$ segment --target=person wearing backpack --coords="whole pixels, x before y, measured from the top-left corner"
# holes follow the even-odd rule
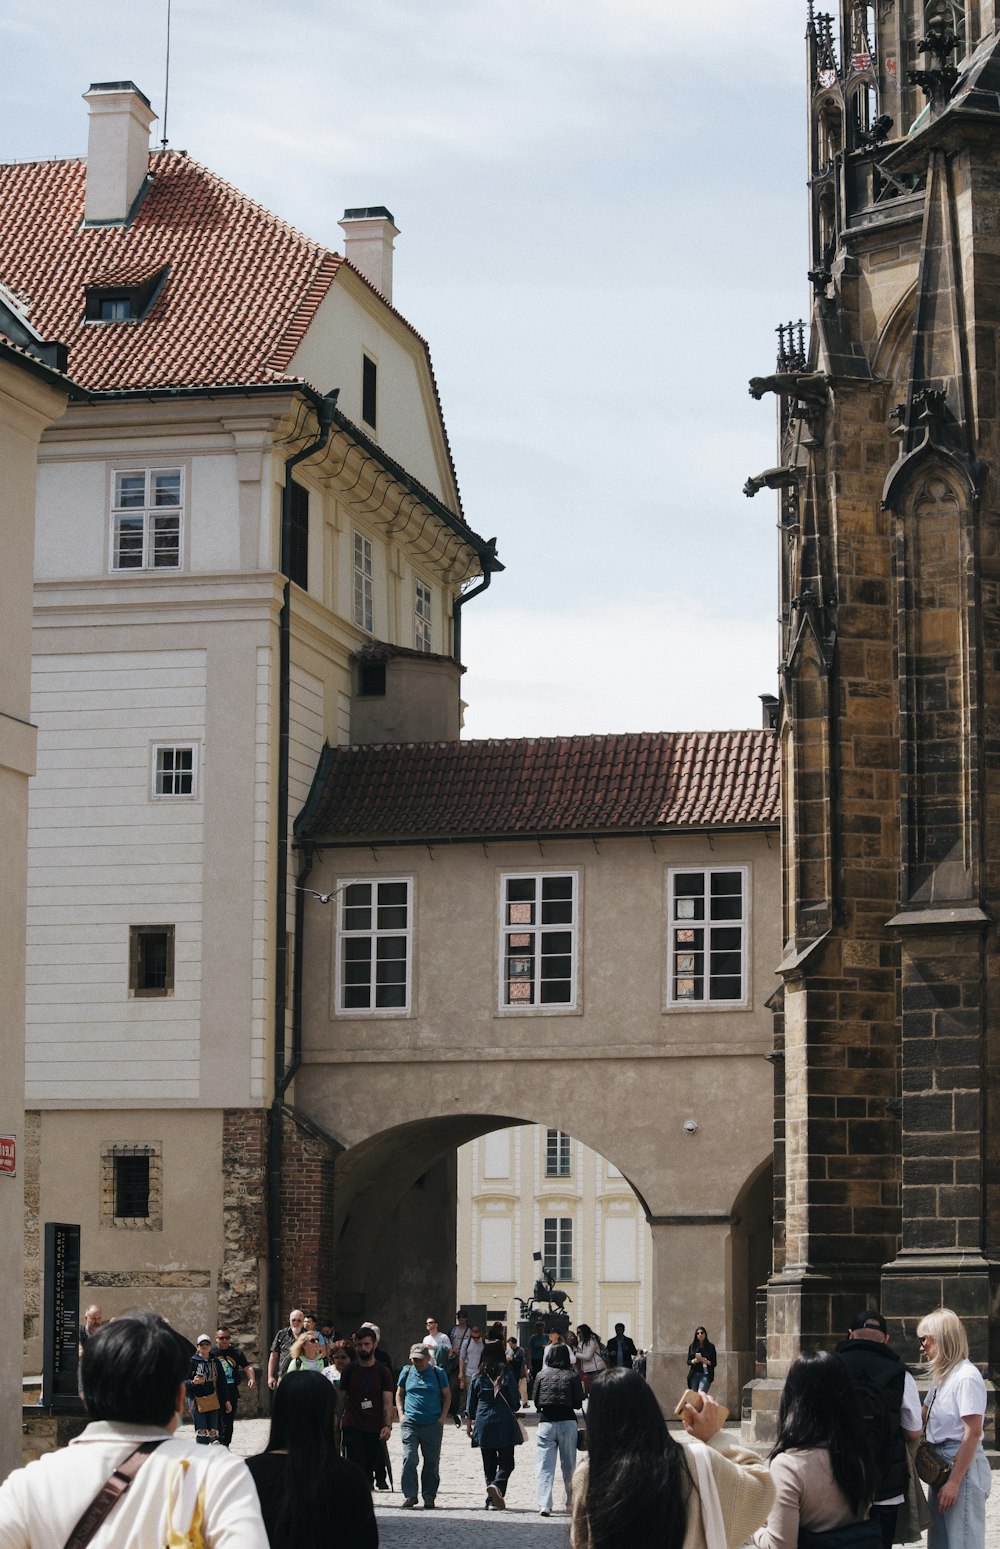
[[[835,1349],[846,1365],[862,1405],[865,1434],[879,1474],[871,1515],[881,1529],[885,1549],[892,1549],[898,1510],[905,1497],[908,1463],[905,1440],[919,1438],[921,1425],[920,1402],[916,1384],[897,1353],[889,1347],[887,1324],[878,1312],[868,1309],[856,1315],[846,1338]]]

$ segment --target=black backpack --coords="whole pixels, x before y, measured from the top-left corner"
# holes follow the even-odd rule
[[[889,1383],[879,1383],[866,1367],[850,1365],[851,1377],[861,1402],[865,1435],[874,1460],[880,1481],[884,1481],[891,1472],[897,1460],[899,1429],[899,1416],[904,1374],[903,1370],[887,1372]],[[899,1391],[893,1392],[898,1385]]]

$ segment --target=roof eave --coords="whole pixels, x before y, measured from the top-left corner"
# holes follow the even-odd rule
[[[776,817],[750,820],[732,824],[710,823],[633,828],[601,828],[546,830],[486,831],[464,834],[446,834],[433,830],[405,834],[354,836],[319,838],[297,827],[295,843],[300,848],[308,847],[313,850],[369,848],[438,847],[467,844],[476,845],[521,842],[525,843],[578,842],[590,843],[615,839],[643,839],[649,841],[685,836],[771,832],[779,832],[780,820]]]

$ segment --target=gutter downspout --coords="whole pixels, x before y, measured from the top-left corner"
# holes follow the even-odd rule
[[[461,666],[461,639],[462,609],[469,601],[483,593],[490,585],[493,573],[504,568],[496,558],[497,538],[488,539],[481,556],[483,563],[483,577],[480,583],[465,593],[454,597],[452,605],[453,633],[453,659]]]
[[[274,1096],[269,1118],[268,1179],[268,1209],[270,1342],[282,1322],[281,1243],[282,1111],[284,1095],[301,1061],[301,1049],[293,1044],[293,1059],[285,1069],[285,1037],[288,972],[287,931],[288,805],[289,760],[291,585],[289,574],[291,535],[293,468],[322,450],[328,442],[337,394],[336,390],[315,404],[319,429],[315,440],[286,460],[282,502],[280,568],[285,580],[279,623],[279,731],[277,797],[277,850],[274,1012]],[[297,907],[295,928],[298,941],[301,921]]]

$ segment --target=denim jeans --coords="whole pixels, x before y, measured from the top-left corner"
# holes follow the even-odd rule
[[[540,1419],[536,1432],[536,1494],[538,1509],[551,1511],[557,1458],[560,1464],[568,1505],[571,1497],[571,1483],[577,1456],[577,1422],[575,1418],[571,1420],[548,1421]]]
[[[513,1445],[498,1448],[480,1447],[486,1484],[494,1483],[503,1495],[505,1495],[509,1478],[515,1467],[515,1449]]]
[[[703,1368],[694,1385],[693,1391],[708,1393],[712,1382],[712,1373],[710,1369]]]
[[[430,1423],[418,1424],[404,1418],[401,1428],[403,1463],[401,1481],[402,1495],[407,1499],[416,1499],[418,1495],[418,1479],[417,1472],[418,1454],[422,1453],[423,1463],[420,1480],[420,1493],[425,1503],[435,1500],[439,1485],[439,1463],[442,1444],[443,1426],[437,1420]]]
[[[959,1488],[958,1498],[953,1506],[944,1513],[937,1508],[937,1490],[932,1487],[927,1491],[932,1518],[927,1539],[928,1549],[985,1549],[985,1503],[991,1487],[991,1471],[981,1443],[972,1459],[969,1469]],[[955,1458],[960,1442],[934,1443],[938,1451],[951,1462]]]

